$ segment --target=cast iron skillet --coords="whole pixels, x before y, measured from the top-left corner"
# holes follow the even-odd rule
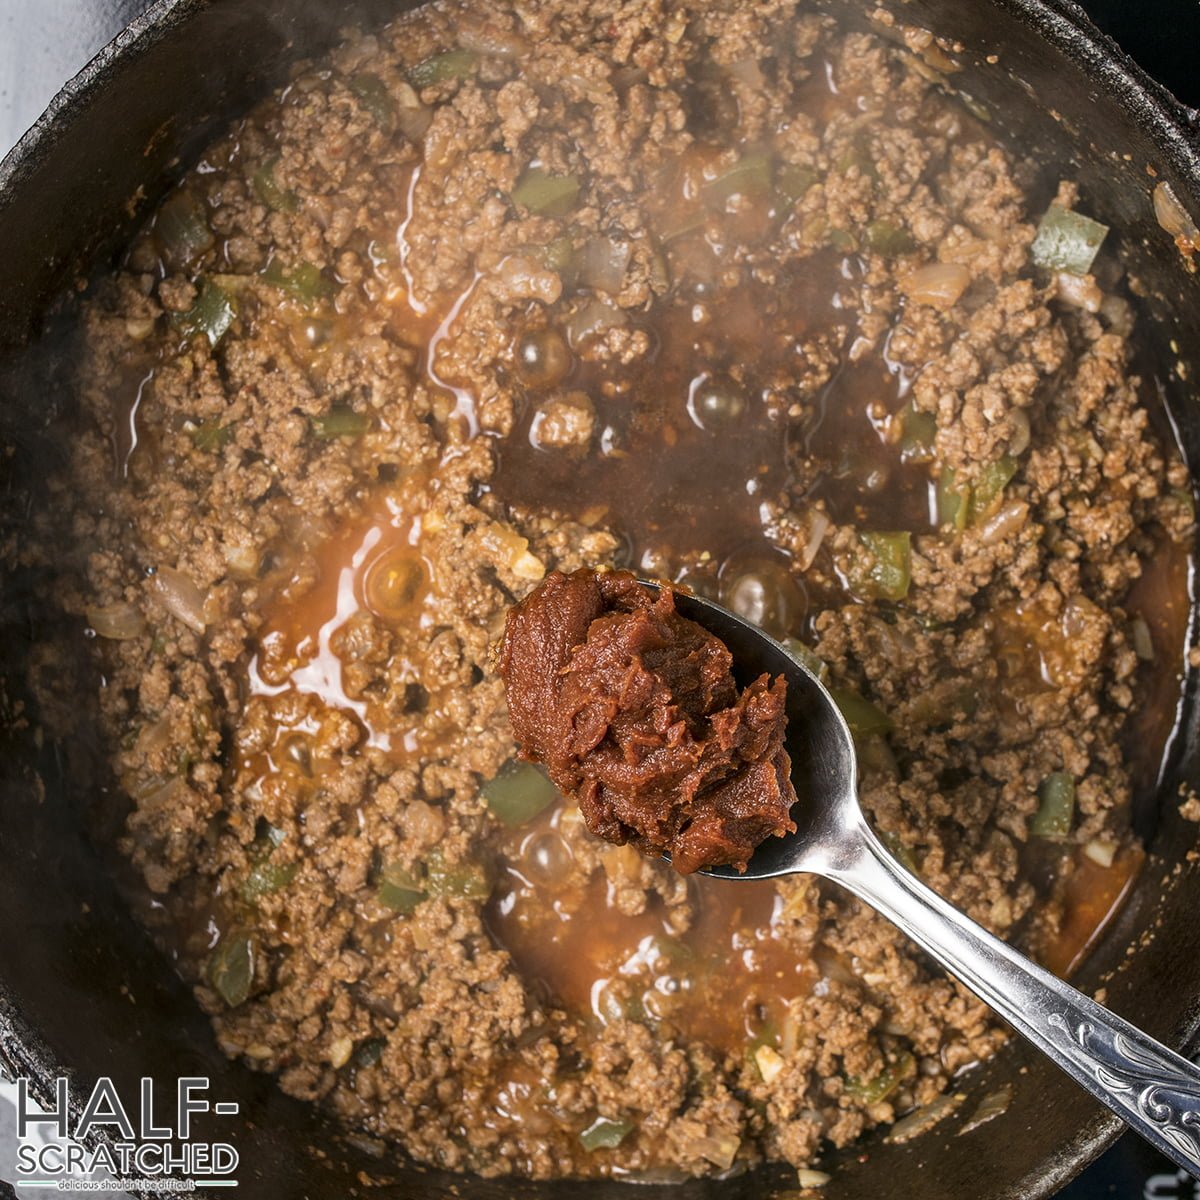
[[[45,673],[37,647],[65,632],[48,606],[31,600],[36,574],[18,569],[0,589],[0,1067],[44,1082],[65,1069],[83,1090],[106,1074],[134,1095],[139,1076],[153,1076],[168,1088],[180,1074],[210,1076],[216,1097],[239,1101],[239,1117],[213,1119],[207,1136],[234,1141],[242,1156],[242,1192],[259,1200],[344,1200],[362,1169],[391,1180],[376,1196],[449,1197],[457,1178],[371,1157],[342,1143],[311,1108],[281,1096],[272,1082],[225,1061],[189,993],[124,908],[85,831],[106,777],[90,728],[88,702],[98,680],[55,668],[60,701],[77,725],[71,737],[38,741],[35,720],[13,724],[30,666]],[[161,0],[68,85],[0,168],[0,443],[17,449],[0,460],[1,537],[18,546],[48,502],[44,483],[69,417],[69,362],[47,318],[55,296],[120,243],[133,221],[217,130],[263,95],[299,53],[320,53],[351,20],[370,24],[406,6],[402,0]],[[1146,363],[1158,374],[1194,475],[1200,470],[1200,412],[1185,381],[1200,378],[1200,285],[1151,214],[1154,180],[1166,179],[1194,211],[1200,191],[1200,162],[1193,139],[1196,118],[1140,73],[1065,0],[900,0],[898,15],[962,40],[964,71],[956,78],[1042,174],[1034,205],[1047,199],[1059,175],[1080,180],[1089,211],[1105,220],[1139,292]],[[830,1160],[829,1200],[1040,1198],[1052,1194],[1115,1137],[1118,1123],[1039,1058],[1016,1043],[960,1083],[968,1101],[934,1132],[900,1147],[875,1136]],[[1184,860],[1196,830],[1178,817],[1173,801],[1180,780],[1200,781],[1200,759],[1189,697],[1171,772],[1141,817],[1152,856],[1126,908],[1079,979],[1086,989],[1106,979],[1108,1004],[1172,1046],[1195,1051],[1200,1025],[1200,870]],[[794,1173],[774,1168],[727,1181],[649,1188],[671,1198],[766,1196],[795,1184]],[[621,1184],[470,1182],[472,1197],[630,1195]],[[1005,1083],[1015,1097],[1007,1113],[967,1135],[957,1133],[979,1097]]]

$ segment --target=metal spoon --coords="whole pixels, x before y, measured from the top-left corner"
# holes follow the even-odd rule
[[[797,832],[784,838],[769,838],[756,850],[744,875],[729,867],[706,868],[703,874],[729,880],[752,880],[806,871],[840,883],[898,926],[1067,1073],[1170,1159],[1195,1175],[1200,1175],[1200,1068],[1047,971],[959,912],[896,862],[869,827],[858,804],[855,751],[850,730],[830,694],[813,674],[759,628],[703,597],[676,592],[676,610],[715,634],[730,648],[741,683],[765,673],[786,677],[793,780],[800,800],[792,812]]]

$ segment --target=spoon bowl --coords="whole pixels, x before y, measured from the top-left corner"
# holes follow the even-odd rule
[[[776,877],[806,871],[839,883],[884,915],[1075,1080],[1179,1166],[1200,1178],[1200,1068],[1032,961],[960,912],[897,862],[870,828],[858,802],[854,737],[830,693],[808,668],[762,630],[716,603],[694,594],[675,592],[676,610],[723,640],[733,656],[735,677],[741,686],[765,673],[786,678],[788,726],[786,744],[793,766],[795,832],[782,838],[770,837],[757,848],[743,873],[728,865],[703,869],[705,875],[733,881]]]
[[[794,835],[768,838],[757,850],[744,873],[731,866],[704,867],[702,874],[736,881],[769,878],[800,871],[823,874],[822,848],[833,846],[839,830],[846,819],[860,818],[857,797],[857,769],[853,735],[835,702],[816,676],[781,645],[747,620],[713,602],[691,593],[675,592],[675,605],[679,614],[701,625],[723,642],[733,655],[735,680],[741,688],[764,673],[787,679],[788,751],[792,761],[792,781],[799,801],[790,814],[797,827]]]

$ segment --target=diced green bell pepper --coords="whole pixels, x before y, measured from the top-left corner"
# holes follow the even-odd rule
[[[886,257],[896,257],[911,253],[916,247],[915,241],[907,231],[886,220],[876,220],[867,224],[865,241],[869,249]]]
[[[817,172],[810,168],[788,163],[782,163],[776,173],[776,189],[784,199],[794,203],[802,199],[818,180]]]
[[[421,902],[428,898],[429,893],[425,890],[419,877],[399,864],[389,864],[384,867],[380,873],[376,896],[379,903],[397,912],[407,915],[411,914]]]
[[[353,76],[348,83],[348,88],[380,128],[388,133],[394,126],[396,115],[396,106],[383,81],[375,74],[365,72]]]
[[[558,799],[558,791],[542,770],[534,764],[513,759],[503,765],[497,775],[483,786],[481,793],[493,815],[509,828],[516,828],[531,820]]]
[[[413,87],[422,89],[455,79],[465,78],[473,72],[478,61],[478,57],[475,53],[461,49],[457,49],[444,52],[430,57],[417,64],[408,71],[408,78]]]
[[[1067,772],[1060,771],[1049,774],[1038,787],[1039,807],[1030,824],[1029,831],[1032,836],[1051,839],[1064,838],[1070,834],[1074,813],[1076,788],[1074,778]]]
[[[1087,275],[1109,230],[1106,226],[1074,211],[1053,203],[1042,218],[1030,250],[1031,259],[1038,267],[1078,275]]]
[[[204,333],[211,346],[215,347],[234,322],[236,315],[236,308],[232,297],[222,288],[210,280],[205,279],[199,282],[196,298],[191,308],[184,312],[175,314],[172,320],[176,327],[189,335]]]
[[[248,998],[254,977],[255,945],[251,936],[240,934],[226,934],[220,940],[208,959],[206,967],[206,976],[209,983],[218,993],[229,1007],[236,1008]]]
[[[371,418],[366,414],[360,413],[346,406],[335,405],[323,416],[310,418],[314,434],[324,440],[331,440],[335,438],[354,438],[364,435],[371,427]]]
[[[829,691],[851,730],[856,736],[865,736],[890,733],[894,727],[892,720],[880,709],[855,691],[840,687],[829,687]]]
[[[278,160],[277,155],[264,163],[253,175],[252,182],[254,190],[260,201],[276,212],[293,213],[299,210],[299,199],[295,193],[280,186],[275,177],[274,173]]]
[[[515,185],[511,194],[512,202],[534,213],[549,216],[565,216],[575,208],[582,188],[580,180],[574,175],[555,175],[539,167],[531,167],[524,172]]]
[[[899,445],[904,459],[928,458],[932,453],[936,441],[937,427],[935,416],[931,413],[914,410],[911,405],[906,405],[900,414],[900,436]]]
[[[191,264],[215,244],[215,237],[208,223],[206,210],[202,201],[187,189],[175,192],[163,202],[155,219],[154,234],[164,254],[172,266],[180,268]]]
[[[260,275],[263,281],[286,292],[304,305],[310,307],[333,294],[337,287],[314,265],[307,262],[301,262],[288,268],[274,258]]]
[[[599,1117],[580,1133],[579,1139],[585,1150],[590,1152],[600,1149],[612,1149],[618,1147],[633,1129],[633,1124],[625,1120],[615,1120]]]
[[[447,863],[439,848],[430,853],[427,864],[426,885],[431,896],[480,900],[486,900],[491,894],[494,884],[493,874],[483,862],[473,862]]]
[[[971,494],[968,519],[969,524],[977,524],[987,516],[999,503],[1005,488],[1015,474],[1018,466],[1017,459],[1005,454],[1000,459],[988,464],[981,473],[980,477]]]
[[[222,425],[214,419],[199,424],[189,431],[192,442],[201,451],[207,453],[215,453],[228,444],[233,438],[235,431],[233,425]]]
[[[942,469],[937,486],[937,503],[939,526],[949,526],[959,532],[966,528],[970,508],[971,488],[966,485],[958,485],[954,468],[947,467]]]
[[[768,192],[771,186],[772,166],[771,156],[766,151],[753,151],[746,154],[727,169],[703,186],[702,195],[705,202],[713,207],[721,207],[736,195],[760,196]]]
[[[860,532],[859,540],[873,556],[873,562],[867,574],[874,592],[879,598],[894,601],[901,601],[908,595],[911,579],[911,534],[906,531],[886,532]]]
[[[914,1061],[911,1054],[905,1053],[894,1062],[885,1067],[878,1075],[868,1080],[862,1080],[856,1076],[846,1076],[846,1091],[862,1103],[868,1105],[879,1103],[893,1093],[904,1079],[911,1071]]]

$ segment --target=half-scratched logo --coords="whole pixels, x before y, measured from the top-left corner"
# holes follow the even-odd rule
[[[232,1116],[238,1113],[238,1103],[208,1100],[209,1079],[202,1077],[180,1077],[175,1088],[173,1122],[167,1123],[169,1103],[160,1104],[153,1080],[142,1077],[136,1105],[126,1105],[110,1077],[100,1077],[76,1120],[70,1116],[68,1079],[56,1079],[54,1105],[43,1110],[30,1095],[28,1079],[17,1078],[17,1186],[23,1193],[43,1189],[77,1192],[128,1190],[186,1193],[200,1188],[237,1187],[238,1152],[229,1142],[205,1140],[194,1133],[196,1119],[206,1115]]]

